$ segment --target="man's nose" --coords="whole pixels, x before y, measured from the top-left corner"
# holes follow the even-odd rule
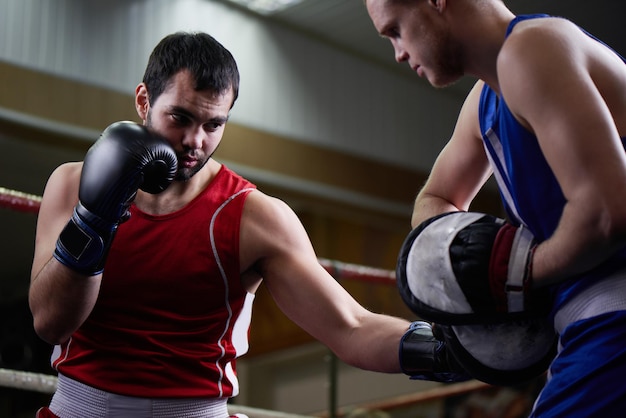
[[[206,134],[202,128],[198,128],[188,133],[185,138],[183,145],[191,149],[198,149],[202,148],[202,145]]]
[[[398,63],[400,63],[404,62],[408,60],[408,53],[403,49],[399,47],[396,47],[395,50],[395,58]]]

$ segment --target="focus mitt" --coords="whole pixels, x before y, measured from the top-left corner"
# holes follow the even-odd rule
[[[453,212],[434,217],[422,223],[409,234],[403,245],[397,264],[397,277],[400,294],[407,305],[421,318],[441,324],[483,324],[545,315],[550,307],[546,290],[531,291],[530,266],[536,242],[528,229],[522,226],[516,227],[494,216],[470,212]]]

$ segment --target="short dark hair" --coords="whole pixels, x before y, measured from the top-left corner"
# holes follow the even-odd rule
[[[149,95],[150,104],[153,105],[155,100],[162,94],[173,76],[183,70],[190,70],[195,80],[195,89],[199,91],[208,90],[217,93],[222,93],[231,88],[233,93],[233,105],[238,96],[239,86],[239,72],[235,59],[227,49],[211,36],[202,32],[176,32],[165,37],[158,43],[150,55],[143,79],[145,85]]]

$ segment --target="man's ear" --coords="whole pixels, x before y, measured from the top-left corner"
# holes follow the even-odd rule
[[[136,87],[135,94],[135,107],[139,117],[144,122],[147,118],[150,105],[149,104],[149,95],[145,84],[141,83]]]
[[[447,0],[428,0],[428,3],[439,12],[441,13],[446,7],[447,5]]]

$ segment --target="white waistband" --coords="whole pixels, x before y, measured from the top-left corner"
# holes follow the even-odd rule
[[[586,319],[606,313],[624,310],[626,310],[626,270],[621,270],[606,278],[600,280],[596,283],[585,289],[562,306],[556,314],[554,321],[555,329],[557,333],[561,334],[568,325],[579,320]]]
[[[207,418],[228,418],[227,398],[207,399],[140,398],[124,396],[106,392],[78,382],[59,373],[57,387],[49,408],[53,413],[61,418]]]

